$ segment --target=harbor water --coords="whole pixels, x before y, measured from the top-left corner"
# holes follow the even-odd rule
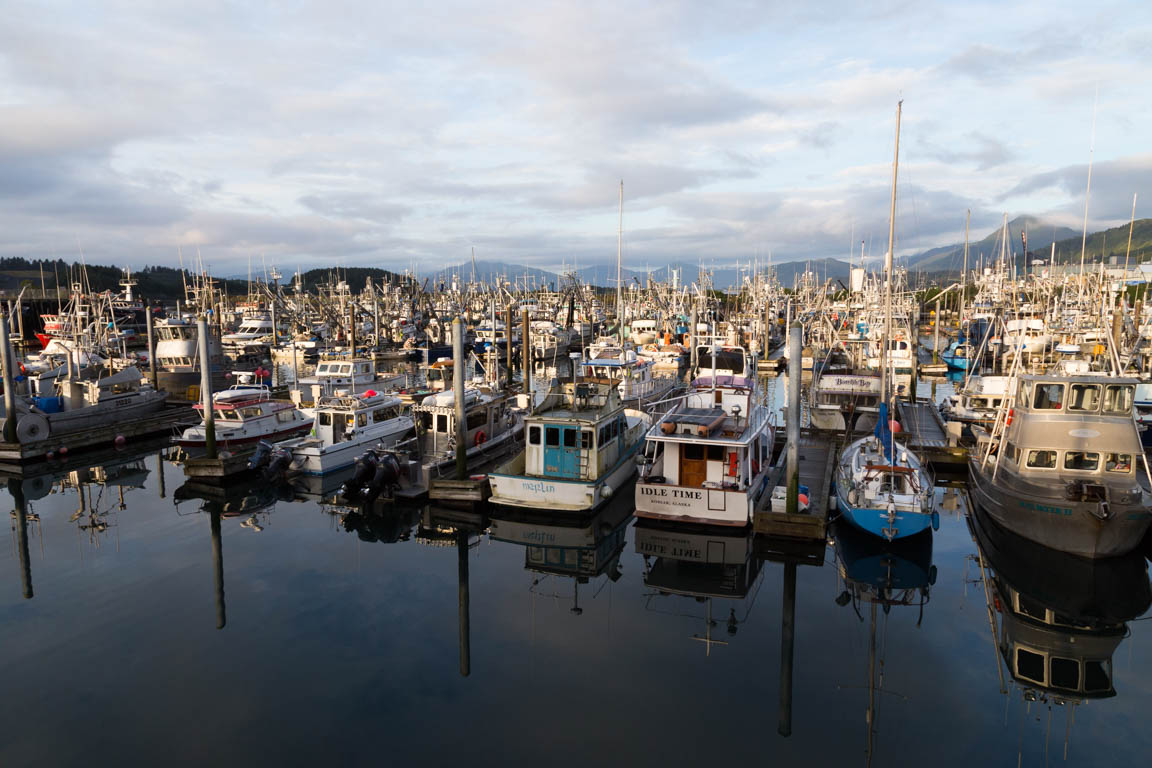
[[[611,511],[588,523],[420,507],[359,512],[330,504],[324,488],[258,485],[218,499],[189,484],[164,446],[148,445],[108,454],[90,468],[68,459],[47,474],[7,480],[10,543],[0,554],[0,765],[526,765],[861,765],[1146,765],[1152,741],[1144,721],[1152,706],[1152,624],[1133,616],[1109,659],[1114,696],[1057,696],[1013,677],[1003,654],[1003,608],[967,520],[963,493],[939,487],[940,529],[908,551],[859,554],[835,527],[820,555],[786,566],[780,554],[756,548],[750,533],[716,532],[694,538],[635,524],[623,493]],[[902,568],[915,572],[906,605],[856,600],[862,569],[886,579]],[[720,547],[725,568],[702,565]]]

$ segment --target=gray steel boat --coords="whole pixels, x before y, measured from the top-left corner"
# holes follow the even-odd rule
[[[1132,411],[1136,379],[1090,372],[1064,373],[1021,376],[1015,397],[1000,414],[991,432],[976,427],[978,446],[969,459],[970,491],[973,501],[1001,526],[1046,547],[1088,558],[1120,556],[1138,547],[1152,520],[1149,474]]]

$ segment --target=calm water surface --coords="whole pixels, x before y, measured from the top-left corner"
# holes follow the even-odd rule
[[[322,502],[324,488],[258,487],[213,500],[186,485],[181,469],[154,449],[140,455],[128,450],[95,469],[9,482],[8,509],[26,500],[27,571],[22,567],[20,525],[13,511],[9,544],[0,555],[0,766],[105,764],[226,765],[433,764],[664,765],[698,764],[887,765],[1147,764],[1152,741],[1146,721],[1152,706],[1152,626],[1135,616],[1147,609],[1145,569],[1046,577],[1061,567],[1009,542],[986,543],[987,586],[960,497],[940,489],[940,531],[910,546],[891,552],[839,532],[791,568],[741,534],[672,532],[637,525],[622,502],[590,521],[469,514],[425,507],[363,516]],[[1015,681],[1000,652],[1004,620],[991,575],[997,565],[1022,596],[1126,620],[1126,634],[1104,642],[1116,695],[1079,702]],[[788,582],[795,576],[791,701],[781,683]]]

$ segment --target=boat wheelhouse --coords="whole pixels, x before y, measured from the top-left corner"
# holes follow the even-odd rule
[[[651,419],[644,412],[624,408],[615,383],[578,379],[556,384],[525,418],[527,441],[523,451],[489,475],[492,492],[490,502],[500,505],[584,513],[594,511],[630,480],[636,470],[634,459]]]
[[[653,361],[638,356],[635,350],[617,348],[618,354],[612,354],[603,349],[596,359],[584,360],[581,364],[585,378],[616,385],[621,398],[625,402],[660,399],[669,393],[676,385],[676,380],[668,376],[658,377],[653,376],[655,365]]]
[[[412,433],[414,426],[413,418],[403,413],[404,404],[400,398],[369,390],[360,394],[344,393],[320,397],[314,409],[315,425],[310,436],[287,441],[280,445],[292,452],[291,469],[307,474],[322,475],[352,466],[359,454],[369,447],[391,448],[398,442]]]
[[[297,436],[310,430],[313,424],[313,417],[299,410],[292,402],[272,399],[270,390],[265,385],[237,385],[214,394],[213,399],[213,410],[216,445],[223,447],[250,446],[262,440],[273,442]],[[179,445],[186,447],[205,447],[206,425],[202,423],[185,430],[178,441]],[[203,404],[199,403],[193,406],[203,415]]]

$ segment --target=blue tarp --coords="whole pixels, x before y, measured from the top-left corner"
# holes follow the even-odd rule
[[[879,439],[883,448],[884,454],[890,464],[894,464],[894,452],[893,437],[889,422],[888,407],[886,403],[881,402],[879,406],[878,418],[878,422],[874,431],[874,435]]]

